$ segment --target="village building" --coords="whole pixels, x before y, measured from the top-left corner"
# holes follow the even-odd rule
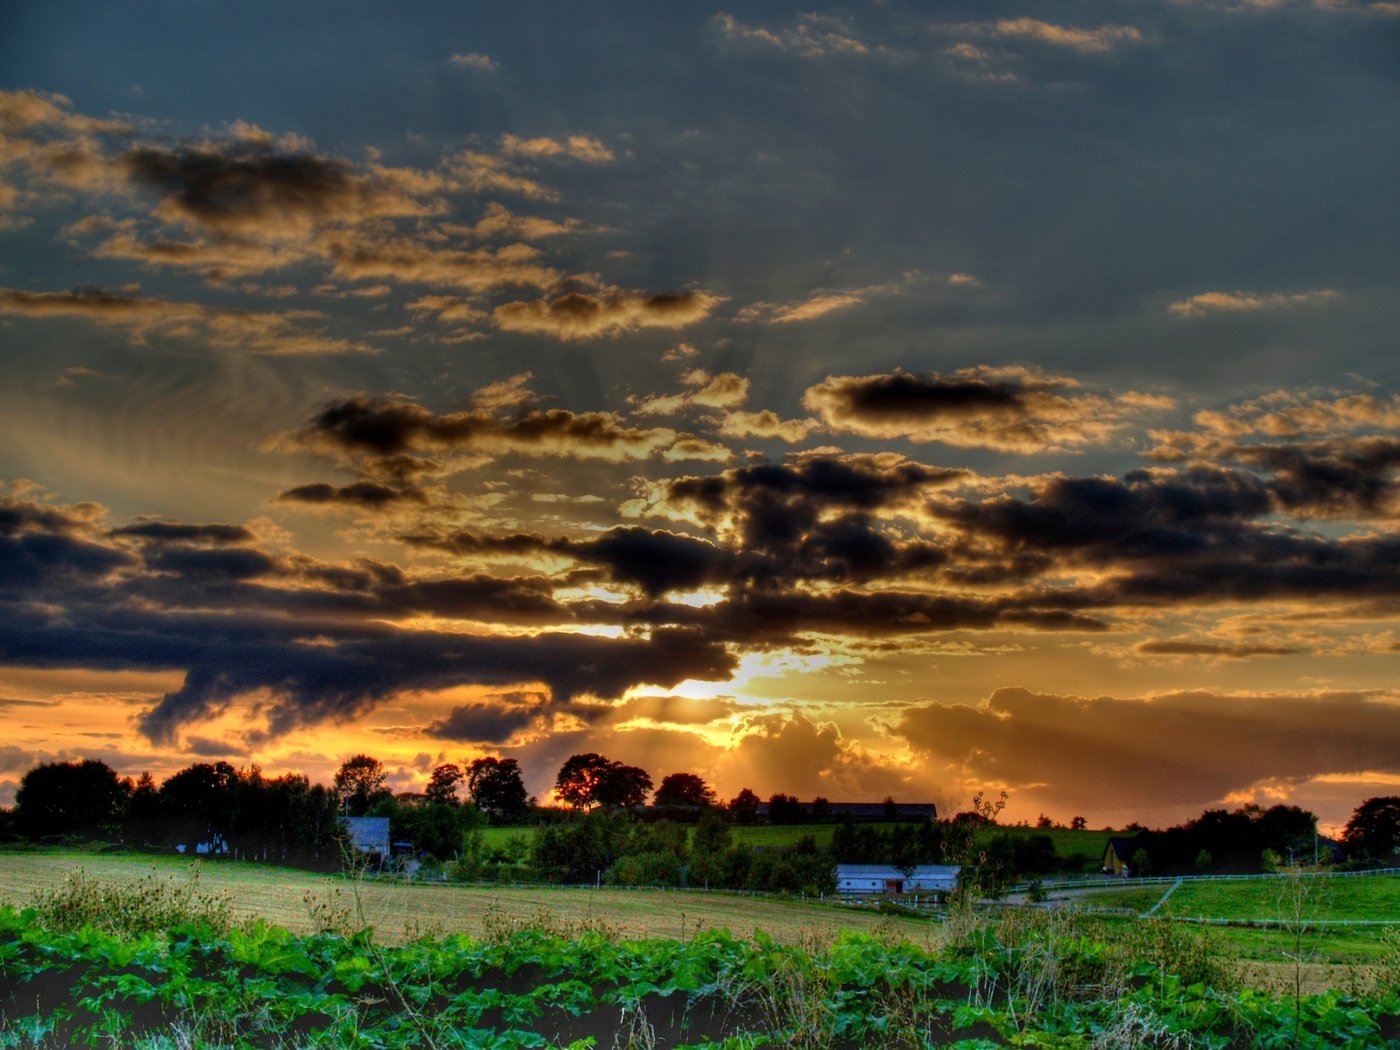
[[[892,865],[858,864],[836,864],[837,892],[843,894],[885,894],[918,893],[943,894],[955,889],[959,867],[950,865],[921,865],[905,870]]]
[[[1136,848],[1136,837],[1115,836],[1110,838],[1105,848],[1102,860],[1101,869],[1104,874],[1127,879],[1132,873],[1130,859]]]
[[[390,821],[388,817],[342,817],[342,822],[351,848],[369,858],[371,862],[383,863],[391,857],[392,851],[390,832]]]

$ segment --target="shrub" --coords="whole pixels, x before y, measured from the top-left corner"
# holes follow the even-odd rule
[[[31,902],[38,921],[49,929],[72,932],[87,927],[124,936],[163,931],[176,926],[194,927],[209,933],[223,935],[232,928],[231,901],[227,894],[205,892],[199,888],[199,870],[196,866],[185,881],[159,877],[154,872],[133,883],[107,883],[90,876],[81,868],[71,872],[57,889],[36,891]]]

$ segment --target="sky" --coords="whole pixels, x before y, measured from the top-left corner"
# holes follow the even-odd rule
[[[420,789],[436,763],[514,757],[542,800],[567,756],[592,750],[651,772],[699,772],[719,793],[934,802],[951,814],[980,792],[1009,792],[1005,819],[1170,825],[1210,808],[1297,803],[1336,829],[1364,798],[1400,792],[1400,206],[1400,3],[1347,0],[737,4],[29,2],[0,10],[0,804],[35,763],[97,757],[132,777],[216,759],[325,781],[353,753],[380,757],[398,790]]]

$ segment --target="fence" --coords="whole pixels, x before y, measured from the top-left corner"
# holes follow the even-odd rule
[[[1040,888],[1046,891],[1057,891],[1073,889],[1101,889],[1119,887],[1162,885],[1180,882],[1241,881],[1265,880],[1296,877],[1317,878],[1350,878],[1400,874],[1400,867],[1349,871],[1335,871],[1329,870],[1267,873],[1129,877],[1101,876],[1096,878],[1059,881],[1041,879]],[[1028,892],[1031,885],[1027,882],[1010,887],[1009,892]]]

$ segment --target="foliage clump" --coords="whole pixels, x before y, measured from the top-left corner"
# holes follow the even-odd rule
[[[37,921],[48,929],[70,933],[85,928],[127,936],[161,932],[176,927],[197,929],[207,934],[226,935],[232,927],[231,901],[227,894],[207,892],[200,887],[198,867],[194,867],[186,879],[162,878],[154,872],[133,882],[108,882],[97,879],[80,867],[69,874],[57,889],[36,891],[31,903]]]

